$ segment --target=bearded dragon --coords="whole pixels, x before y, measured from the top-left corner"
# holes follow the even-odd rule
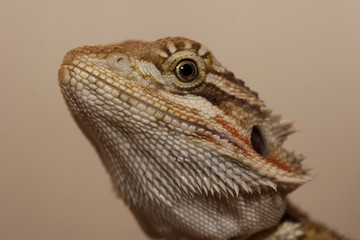
[[[63,95],[73,117],[97,150],[119,193],[150,237],[170,239],[210,239],[215,240],[238,239],[343,239],[339,235],[311,220],[289,204],[286,199],[286,195],[309,180],[308,171],[302,167],[303,157],[285,149],[282,144],[294,130],[292,121],[284,119],[266,106],[259,96],[218,62],[212,53],[203,44],[184,38],[165,38],[153,42],[129,41],[118,44],[79,47],[67,53],[60,68],[58,81]]]

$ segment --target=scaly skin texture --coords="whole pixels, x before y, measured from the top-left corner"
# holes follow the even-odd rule
[[[208,49],[199,43],[183,38],[167,38],[152,42],[130,41],[114,45],[86,46],[72,50],[65,57],[59,72],[59,83],[66,102],[74,118],[98,151],[120,195],[129,206],[147,233],[152,237],[161,237],[169,239],[212,239],[216,240],[235,239],[299,239],[305,236],[304,224],[299,220],[294,221],[284,217],[287,206],[286,195],[309,179],[301,164],[302,157],[286,150],[282,145],[287,136],[294,131],[291,121],[286,120],[275,114],[260,100],[257,94],[244,85],[243,81],[237,78],[219,63]]]

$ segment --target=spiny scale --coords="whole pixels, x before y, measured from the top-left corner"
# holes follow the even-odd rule
[[[255,93],[219,63],[208,49],[199,43],[183,38],[166,38],[153,42],[130,41],[118,44],[76,48],[67,54],[59,71],[59,82],[62,92],[71,112],[78,124],[97,149],[120,194],[143,223],[157,235],[173,239],[181,238],[196,239],[228,239],[232,237],[247,237],[278,224],[286,208],[285,195],[309,179],[300,164],[302,157],[286,151],[281,145],[288,135],[293,132],[292,123],[271,112]],[[187,64],[184,73],[178,64]]]

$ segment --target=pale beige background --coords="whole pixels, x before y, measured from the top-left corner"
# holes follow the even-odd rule
[[[305,164],[313,169],[314,180],[291,194],[292,199],[316,218],[345,233],[360,237],[360,176],[360,148],[359,144],[360,126],[360,1],[218,1],[98,1],[8,1],[0,0],[1,48],[0,67],[0,239],[88,239],[146,239],[128,210],[113,192],[108,175],[93,149],[72,120],[60,94],[57,82],[57,70],[65,53],[70,49],[78,46],[117,42],[129,39],[153,40],[168,36],[184,36],[204,43],[212,50],[219,60],[252,88],[258,91],[267,104],[287,117],[296,120],[296,126],[301,132],[291,136],[287,143],[287,147],[307,156]]]

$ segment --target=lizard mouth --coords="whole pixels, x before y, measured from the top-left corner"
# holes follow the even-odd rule
[[[150,104],[140,98],[133,95],[110,83],[103,80],[92,73],[86,70],[81,68],[75,64],[70,60],[64,61],[59,70],[58,76],[58,80],[60,84],[65,85],[72,85],[76,88],[77,83],[79,80],[75,78],[72,78],[70,73],[71,71],[75,72],[77,69],[90,75],[97,79],[99,81],[113,89],[120,92],[130,98],[145,105],[150,108],[154,109],[154,111],[159,112],[165,115],[175,121],[177,121],[181,124],[182,123],[190,125],[197,129],[201,129],[201,132],[205,132],[209,133],[214,136],[216,136],[220,139],[226,139],[230,143],[240,148],[239,144],[227,134],[218,131],[198,122],[189,121],[184,119],[158,107]]]

